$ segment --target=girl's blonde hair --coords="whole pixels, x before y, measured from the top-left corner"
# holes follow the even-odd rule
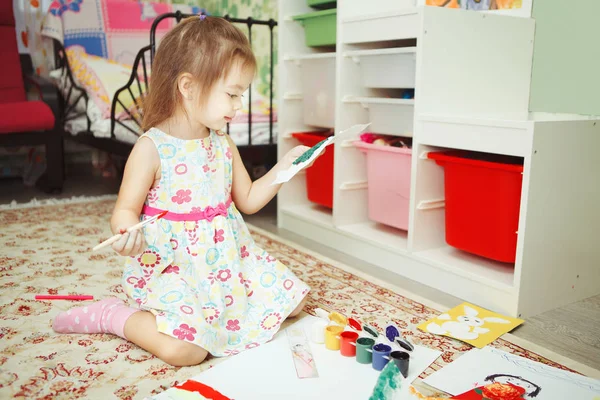
[[[248,40],[242,31],[223,18],[204,16],[187,18],[178,24],[163,37],[153,61],[148,95],[144,101],[142,128],[145,131],[163,122],[173,115],[181,101],[177,85],[177,81],[182,73],[190,73],[196,78],[199,88],[201,101],[205,101],[208,93],[219,80],[227,75],[235,62],[241,62],[243,68],[251,68],[256,71],[256,60]]]

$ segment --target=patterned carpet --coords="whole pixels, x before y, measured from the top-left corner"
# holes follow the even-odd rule
[[[107,296],[125,297],[120,286],[121,259],[110,250],[91,254],[90,249],[102,239],[110,235],[108,223],[114,199],[0,211],[0,245],[3,250],[0,258],[0,398],[53,399],[87,398],[98,399],[140,399],[160,392],[199,373],[222,359],[212,359],[197,367],[179,368],[170,367],[136,346],[112,335],[58,335],[51,330],[51,320],[60,311],[70,308],[73,304],[66,301],[35,301],[34,294],[92,294],[97,299]],[[419,323],[434,316],[440,312],[332,265],[318,257],[280,241],[262,231],[252,230],[256,241],[273,255],[292,268],[312,289],[306,310],[309,314],[317,307],[335,310],[382,329],[391,320],[415,343],[442,350],[443,354],[424,374],[429,374],[455,359],[471,347],[455,340],[424,333],[415,329]],[[562,368],[567,368],[505,340],[495,341],[494,346],[528,358]],[[435,394],[422,385],[416,386],[431,395]]]

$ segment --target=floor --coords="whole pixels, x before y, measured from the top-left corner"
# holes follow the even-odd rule
[[[511,332],[516,336],[529,341],[593,368],[600,370],[600,295],[529,318],[526,323]],[[325,246],[296,235],[292,232],[279,230],[276,215],[276,200],[274,200],[259,213],[246,217],[247,222],[288,239],[294,241],[307,248],[348,265],[440,304],[449,307],[456,305],[460,300],[436,290],[401,277],[383,269],[370,265]],[[103,177],[85,163],[69,166],[64,191],[58,196],[47,195],[33,187],[27,187],[19,180],[0,180],[0,204],[5,204],[15,200],[20,203],[29,201],[34,198],[41,200],[47,198],[69,198],[75,196],[94,196],[117,193],[120,183],[118,178]]]

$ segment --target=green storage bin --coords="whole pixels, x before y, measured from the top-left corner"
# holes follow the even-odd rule
[[[310,47],[327,46],[334,46],[336,43],[336,23],[337,9],[329,9],[295,16],[294,15],[293,19],[303,24],[305,31],[305,39],[306,45]]]
[[[307,5],[310,7],[317,9],[327,9],[336,8],[336,0],[307,0]]]

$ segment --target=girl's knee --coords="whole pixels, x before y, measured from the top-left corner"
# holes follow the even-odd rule
[[[193,366],[202,363],[209,353],[202,348],[196,345],[176,339],[174,339],[173,342],[161,349],[157,355],[162,360],[172,366],[178,367],[189,366]]]

